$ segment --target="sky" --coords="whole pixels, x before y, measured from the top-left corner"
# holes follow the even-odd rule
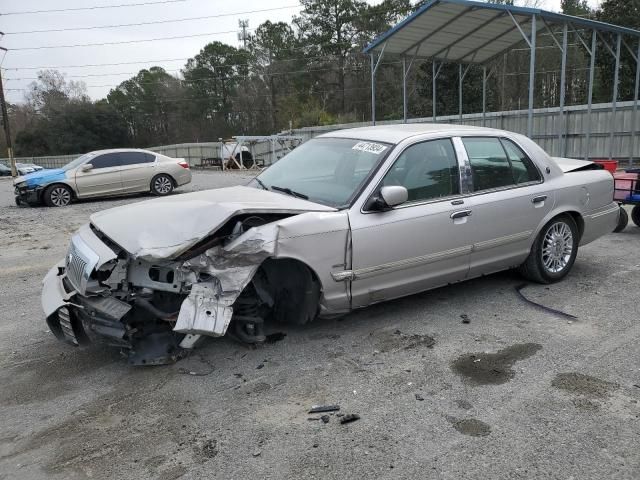
[[[23,101],[25,88],[36,78],[38,70],[49,67],[62,71],[68,80],[84,81],[91,99],[104,98],[110,89],[134,75],[141,69],[156,65],[161,66],[173,74],[178,74],[188,58],[196,55],[206,43],[215,40],[238,46],[238,20],[248,19],[250,32],[266,20],[289,22],[301,9],[296,0],[60,0],[0,0],[0,31],[5,33],[0,39],[0,46],[10,50],[4,54],[0,51],[1,65],[7,102],[14,103]],[[51,32],[25,33],[40,30],[70,29],[167,21],[171,22],[128,26]],[[183,37],[189,35],[193,37],[129,43],[62,48],[66,45],[111,43],[155,39],[162,37]],[[537,7],[559,12],[560,0],[537,0]],[[43,13],[14,13],[65,8],[67,11]],[[122,7],[112,7],[116,5],[153,2],[153,4]],[[174,21],[194,17],[208,17],[189,21]],[[93,64],[113,64],[128,63],[121,65],[85,66]],[[377,4],[381,0],[366,0],[371,4]],[[598,0],[588,0],[593,7]],[[106,6],[111,8],[85,8]]]

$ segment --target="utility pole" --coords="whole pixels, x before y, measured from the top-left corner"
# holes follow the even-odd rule
[[[4,92],[1,69],[0,70],[0,107],[1,111],[4,130],[6,139],[8,155],[10,162],[10,166],[13,178],[17,176],[17,172],[15,163],[15,159],[13,156],[12,142],[11,137],[9,121],[6,103],[5,99]],[[0,50],[7,52],[7,49],[3,47],[0,47]]]
[[[244,49],[246,49],[247,45],[248,35],[247,31],[249,26],[249,21],[250,20],[247,19],[243,20],[239,20],[238,23],[240,29],[242,30],[238,32],[238,39],[242,44]]]

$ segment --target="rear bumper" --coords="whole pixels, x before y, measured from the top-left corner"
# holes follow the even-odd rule
[[[177,174],[175,179],[177,184],[177,186],[180,186],[190,183],[192,179],[192,174],[190,169],[181,169],[184,171],[179,174]]]
[[[616,228],[618,220],[620,206],[615,202],[613,202],[606,206],[590,212],[584,215],[584,231],[581,240],[580,245],[584,245],[593,241],[600,237],[610,233]]]

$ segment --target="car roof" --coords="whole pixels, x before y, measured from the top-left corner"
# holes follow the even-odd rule
[[[97,154],[113,153],[130,152],[141,152],[156,155],[160,155],[155,152],[143,149],[129,148],[115,148],[113,149],[107,149],[99,150],[88,152],[88,153],[96,155]]]
[[[329,137],[350,138],[393,143],[397,143],[411,137],[424,134],[433,134],[434,137],[445,135],[453,136],[474,134],[483,135],[506,135],[511,133],[503,130],[481,127],[451,124],[425,123],[411,123],[407,124],[398,124],[371,126],[338,130],[326,133],[318,137]]]

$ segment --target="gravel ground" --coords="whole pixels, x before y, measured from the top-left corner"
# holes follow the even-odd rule
[[[640,478],[640,363],[638,305],[640,227],[630,226],[621,234],[611,234],[581,249],[575,266],[567,280],[552,286],[528,285],[522,292],[529,298],[578,317],[570,320],[524,302],[514,289],[523,281],[510,271],[375,306],[337,320],[320,321],[305,327],[269,327],[287,334],[283,340],[251,349],[225,338],[211,339],[184,361],[166,367],[131,368],[114,350],[95,346],[78,350],[57,341],[47,329],[40,306],[41,279],[52,264],[64,255],[70,234],[98,210],[135,201],[144,197],[81,203],[58,209],[14,207],[10,180],[0,179],[0,478],[154,478],[378,478],[503,479],[532,478],[587,479]],[[179,192],[244,183],[249,177],[225,173],[194,173],[194,182]],[[328,424],[307,412],[312,404],[340,404],[341,411],[327,414]],[[359,414],[359,420],[341,425],[339,414]]]

